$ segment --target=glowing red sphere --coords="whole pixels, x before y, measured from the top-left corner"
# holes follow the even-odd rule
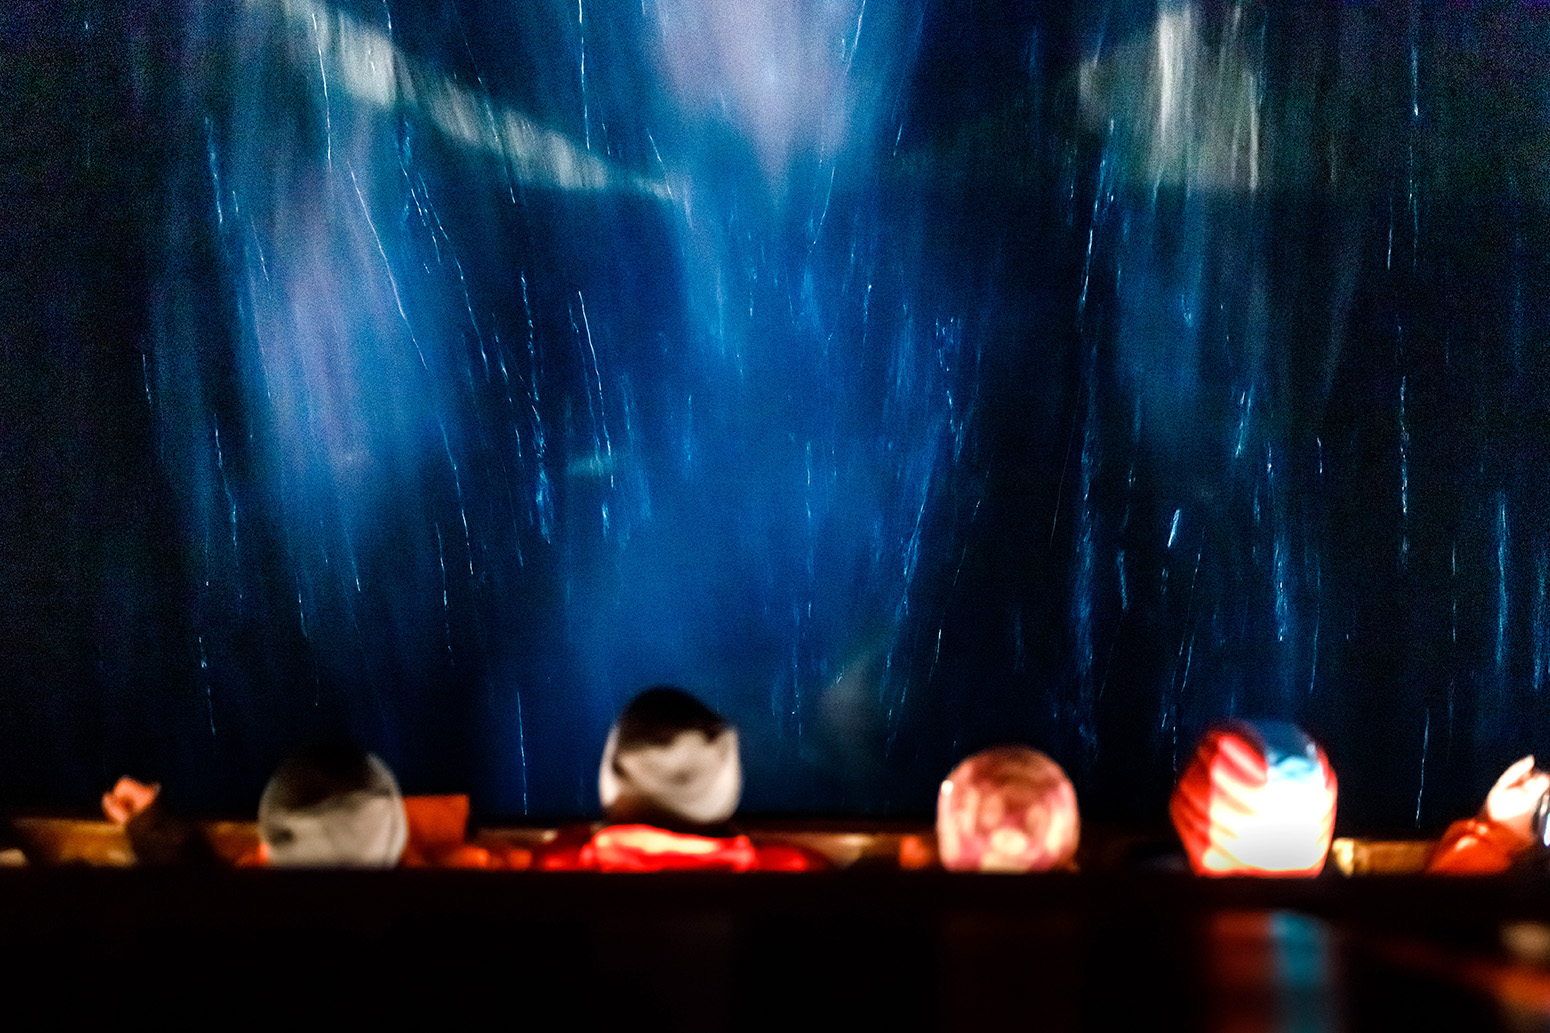
[[[1322,870],[1330,847],[1336,808],[1337,781],[1323,750],[1295,725],[1274,721],[1237,721],[1212,728],[1202,739],[1173,793],[1169,811],[1195,873],[1206,875],[1315,876]]]
[[[1020,872],[1043,871],[1068,865],[1075,853],[1081,830],[1075,789],[1059,765],[1041,752],[1022,746],[1005,746],[985,750],[962,761],[941,785],[937,810],[938,846],[942,864],[950,870]]]

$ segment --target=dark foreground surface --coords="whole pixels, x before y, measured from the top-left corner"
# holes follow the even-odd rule
[[[115,1020],[193,1018],[216,1026],[478,1019],[508,1028],[753,1029],[817,1028],[1334,1030],[1339,1029],[1536,1029],[1550,1023],[1550,885],[1518,880],[1323,879],[1299,883],[1204,881],[1171,875],[998,877],[855,870],[817,875],[619,875],[461,872],[311,873],[78,869],[0,871],[0,929],[5,929],[7,999],[37,1002],[60,1015]]]

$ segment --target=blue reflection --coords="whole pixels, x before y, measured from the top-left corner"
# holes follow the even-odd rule
[[[1268,916],[1275,970],[1277,1029],[1291,1033],[1311,1033],[1342,1028],[1330,929],[1323,921],[1292,912],[1277,911]]]
[[[1207,1028],[1217,1030],[1264,1030],[1279,1033],[1325,1033],[1345,1028],[1345,1003],[1338,977],[1337,941],[1326,922],[1294,911],[1221,912],[1210,917],[1205,929],[1204,1002]]]

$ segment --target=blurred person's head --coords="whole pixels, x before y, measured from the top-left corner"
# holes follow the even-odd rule
[[[660,685],[641,692],[624,709],[608,734],[599,773],[599,799],[607,820],[616,824],[639,823],[674,828],[712,827],[731,819],[741,796],[742,780],[737,729],[686,691]]]
[[[940,786],[937,810],[938,849],[943,867],[959,871],[1044,871],[1068,865],[1075,853],[1081,832],[1076,792],[1062,768],[1045,754],[1023,746],[1003,746],[980,751],[960,763]]]
[[[408,827],[403,801],[391,771],[378,757],[353,744],[334,742],[305,747],[288,757],[273,774],[260,799],[257,825],[270,864],[278,866],[390,868],[397,864],[407,843]]]
[[[1550,847],[1550,773],[1537,769],[1535,757],[1531,754],[1518,760],[1504,771],[1488,794],[1482,812],[1485,818],[1521,844]]]
[[[1311,876],[1321,872],[1331,843],[1337,798],[1337,779],[1322,749],[1297,726],[1283,721],[1230,721],[1212,727],[1202,738],[1171,797],[1170,814],[1195,873],[1206,875]]]

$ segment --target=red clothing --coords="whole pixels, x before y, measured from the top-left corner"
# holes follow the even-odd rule
[[[789,844],[754,845],[746,835],[721,838],[678,833],[646,825],[607,826],[594,834],[588,825],[561,829],[556,838],[535,851],[494,841],[471,843],[465,839],[470,803],[465,795],[442,796],[408,796],[404,800],[410,835],[399,867],[470,868],[496,870],[635,872],[700,870],[719,871],[812,871],[831,867],[822,854]],[[269,863],[262,843],[237,861],[240,866],[261,866]]]
[[[674,832],[648,825],[618,825],[606,827],[585,839],[586,829],[568,829],[540,851],[533,866],[542,870],[620,872],[687,871],[811,871],[829,867],[826,857],[787,843],[755,846],[748,836],[710,837]]]
[[[604,871],[718,870],[749,871],[758,867],[759,855],[746,835],[718,838],[677,833],[647,825],[616,825],[601,829],[580,852],[579,861],[583,867]]]
[[[526,869],[532,865],[532,852],[524,848],[497,842],[472,843],[465,840],[471,803],[466,795],[406,796],[404,802],[409,831],[408,841],[399,867],[469,868],[480,869]]]
[[[1508,870],[1533,846],[1498,824],[1482,817],[1462,820],[1451,824],[1430,855],[1425,871],[1429,874],[1472,875],[1498,874]]]

